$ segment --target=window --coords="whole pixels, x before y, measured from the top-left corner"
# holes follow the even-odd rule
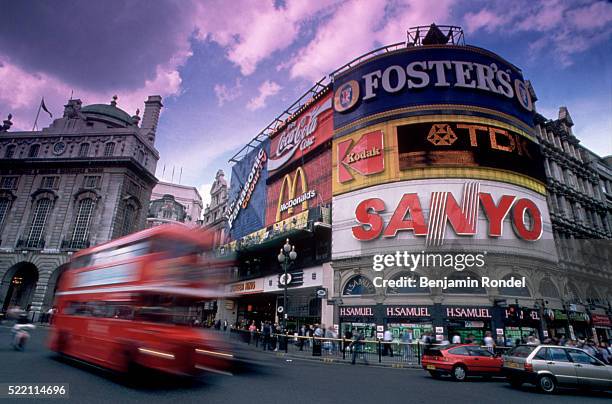
[[[8,145],[5,152],[5,158],[13,158],[16,149],[16,145],[10,144],[12,145]]]
[[[534,355],[533,359],[536,360],[549,360],[549,353],[548,348],[542,348]]]
[[[0,201],[0,225],[2,225],[2,224],[10,206],[10,200],[7,198],[1,198]]]
[[[134,206],[129,204],[127,204],[124,211],[123,222],[122,235],[126,235],[132,232],[136,214],[136,210]]]
[[[485,349],[478,346],[468,346],[467,349],[469,353],[470,357],[471,356],[492,357],[494,355],[492,353]]]
[[[112,156],[113,156],[114,152],[115,143],[111,142],[110,142],[105,145],[104,155],[105,157]]]
[[[561,348],[549,348],[550,353],[549,356],[552,361],[561,362],[569,362],[565,349]]]
[[[456,355],[469,356],[468,349],[467,351],[466,347],[457,347],[459,348],[450,349],[448,352],[451,354]]]
[[[17,181],[18,177],[2,177],[0,181],[0,189],[6,189],[10,190],[18,188],[17,187]]]
[[[84,188],[98,188],[100,184],[101,177],[99,176],[85,176],[84,179]]]
[[[36,246],[37,243],[41,241],[43,237],[43,233],[47,218],[51,208],[52,199],[46,198],[42,198],[37,201],[34,208],[34,212],[32,221],[28,235],[27,244],[29,246]]]
[[[41,183],[41,188],[46,189],[57,189],[59,184],[59,177],[55,176],[46,176],[42,178]]]
[[[36,157],[38,156],[40,148],[40,146],[39,144],[35,144],[31,146],[29,150],[28,157],[32,157],[30,158]]]
[[[598,361],[586,353],[582,351],[575,349],[569,349],[567,352],[572,361],[572,362],[577,363],[584,364],[599,365]]]
[[[78,156],[80,157],[84,157],[88,156],[89,150],[89,143],[84,143],[80,145],[79,153]]]
[[[78,209],[73,232],[72,237],[72,242],[84,242],[88,240],[89,234],[89,230],[91,219],[92,214],[95,203],[92,198],[85,198],[80,201],[78,205]]]

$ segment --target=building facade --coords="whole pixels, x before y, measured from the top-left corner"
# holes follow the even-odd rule
[[[611,337],[612,322],[609,317],[612,299],[612,252],[609,245],[612,235],[611,186],[612,170],[607,161],[580,145],[580,140],[572,133],[573,121],[566,107],[560,107],[557,119],[550,120],[540,116],[536,117],[536,133],[542,148],[547,179],[547,193],[552,225],[559,259],[558,272],[556,276],[546,278],[540,287],[540,293],[546,302],[551,300],[562,301],[561,307],[546,307],[545,314],[549,333],[567,333],[580,336],[595,335],[605,340]]]
[[[197,226],[202,224],[201,216],[203,203],[199,192],[196,187],[170,183],[160,181],[153,189],[149,206],[149,214],[147,220],[147,227],[150,227],[166,223],[182,223],[189,226]]]
[[[50,307],[58,280],[72,252],[116,238],[144,228],[152,189],[157,182],[154,174],[159,156],[155,146],[156,129],[162,104],[160,96],[150,96],[146,102],[142,122],[138,110],[133,117],[119,108],[115,96],[110,104],[97,104],[82,106],[81,100],[71,98],[65,106],[63,116],[41,131],[21,132],[0,131],[0,296],[3,312],[12,306],[30,307],[33,314],[44,312]]]
[[[368,53],[341,67],[311,89],[306,102],[301,98],[250,142],[234,161],[227,214],[231,240],[223,249],[238,252],[238,267],[227,292],[235,294],[220,307],[219,318],[238,322],[278,320],[284,277],[275,253],[289,237],[299,255],[292,267],[300,284],[289,293],[302,298],[296,306],[321,308],[312,318],[302,318],[289,304],[280,311],[297,323],[321,321],[342,333],[359,328],[370,338],[379,338],[383,330],[390,329],[395,337],[407,332],[415,339],[428,332],[441,341],[455,334],[482,339],[488,331],[504,345],[533,333],[543,338],[557,336],[610,338],[611,321],[610,194],[611,187],[609,163],[581,146],[570,130],[573,124],[566,108],[561,109],[557,120],[549,120],[536,113],[536,93],[519,68],[493,52],[465,44],[459,27],[429,26],[409,31],[407,41]],[[330,98],[332,133],[311,135],[318,122],[314,111]],[[406,263],[406,258],[422,260],[412,266]],[[320,231],[331,222],[330,234]],[[329,183],[331,198],[324,192]],[[312,300],[319,293],[324,299]]]
[[[215,178],[210,191],[210,202],[203,211],[203,227],[214,233],[214,246],[216,247],[226,243],[228,237],[227,218],[226,216],[228,200],[228,185],[225,176],[224,171],[220,169],[216,173]]]

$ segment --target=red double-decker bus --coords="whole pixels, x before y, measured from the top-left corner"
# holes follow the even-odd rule
[[[194,309],[197,304],[221,296],[219,289],[227,262],[213,258],[208,233],[177,226],[165,225],[143,231],[76,253],[71,260],[69,268],[62,277],[55,300],[56,308],[49,345],[53,351],[117,371],[127,371],[134,365],[182,375],[195,375],[203,371],[229,373],[233,363],[233,356],[228,347],[214,332],[195,326]]]

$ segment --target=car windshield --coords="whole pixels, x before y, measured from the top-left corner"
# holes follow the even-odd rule
[[[533,350],[537,347],[533,346],[529,346],[524,345],[520,346],[517,346],[510,350],[507,354],[507,356],[511,356],[525,358],[529,356]]]

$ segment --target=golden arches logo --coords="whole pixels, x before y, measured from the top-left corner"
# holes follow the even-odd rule
[[[276,216],[276,222],[280,221],[282,217],[282,213],[286,211],[291,215],[295,206],[301,204],[303,210],[308,209],[308,200],[313,198],[317,195],[315,190],[308,190],[307,179],[303,167],[298,167],[295,172],[292,179],[290,174],[286,174],[283,178],[281,185],[277,207]],[[298,183],[298,180],[300,180],[302,195],[296,195]],[[283,197],[287,188],[288,195],[287,202],[283,203]]]

